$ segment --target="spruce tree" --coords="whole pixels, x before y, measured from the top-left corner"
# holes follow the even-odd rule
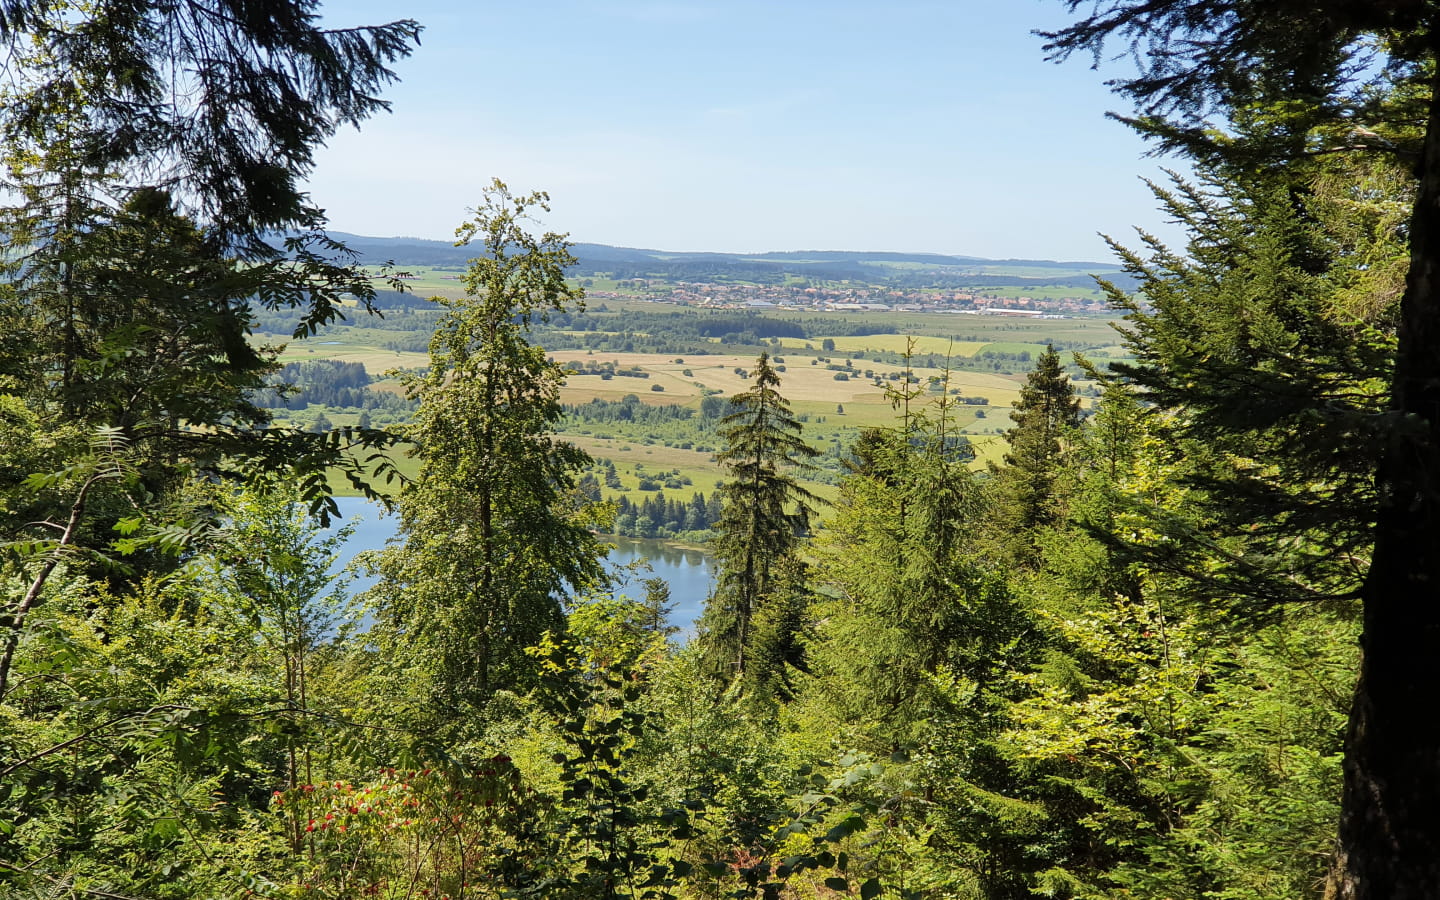
[[[1413,177],[1400,201],[1409,210],[1396,235],[1409,266],[1395,316],[1394,367],[1377,371],[1379,385],[1389,398],[1385,409],[1354,423],[1361,429],[1333,448],[1336,458],[1373,451],[1374,524],[1353,530],[1373,535],[1373,552],[1339,557],[1364,575],[1364,654],[1349,729],[1339,855],[1329,892],[1349,900],[1440,896],[1440,825],[1433,813],[1440,798],[1440,720],[1421,714],[1440,690],[1440,516],[1440,355],[1434,351],[1440,328],[1440,98],[1435,73],[1440,57],[1440,27],[1431,3],[1356,3],[1351,0],[1209,3],[1202,0],[1108,0],[1095,4],[1063,0],[1072,11],[1084,7],[1086,16],[1050,36],[1049,50],[1061,56],[1077,51],[1100,58],[1112,40],[1128,48],[1145,47],[1136,71],[1113,84],[1136,102],[1138,127],[1207,164],[1225,164],[1246,175],[1291,174],[1287,188],[1303,196],[1312,166],[1347,159],[1401,163]],[[1294,478],[1285,514],[1297,524],[1314,509],[1342,509],[1349,498],[1331,482]],[[1333,391],[1310,410],[1313,422],[1324,423],[1352,398]],[[1323,462],[1323,457],[1290,454],[1282,438],[1272,462]],[[1351,257],[1356,264],[1347,276],[1361,282],[1375,266],[1367,257]],[[1304,354],[1287,351],[1270,360],[1278,374]],[[1362,327],[1354,329],[1358,348],[1372,343]],[[1345,199],[1365,203],[1365,193],[1351,190]],[[1240,338],[1252,331],[1242,314]],[[1365,298],[1383,307],[1387,297]],[[1296,437],[1310,437],[1309,423]]]
[[[457,229],[463,245],[476,238],[484,248],[463,279],[467,296],[456,300],[436,298],[446,311],[431,342],[429,369],[409,382],[410,395],[421,402],[408,435],[415,440],[422,463],[419,479],[402,493],[400,504],[403,545],[386,552],[380,568],[388,581],[379,589],[392,624],[409,633],[432,662],[437,700],[447,717],[485,704],[495,691],[522,685],[537,664],[522,651],[537,644],[546,631],[564,631],[563,597],[602,578],[602,548],[569,506],[578,476],[591,462],[583,451],[553,435],[562,412],[558,397],[564,371],[526,338],[534,319],[579,305],[582,293],[566,284],[564,268],[574,262],[563,236],[548,233],[537,239],[523,227],[532,209],[549,209],[543,192],[517,198],[496,180],[472,221]]]
[[[165,188],[184,201],[184,210],[215,231],[218,245],[272,261],[283,255],[273,243],[278,232],[318,227],[324,215],[310,204],[302,185],[313,167],[315,151],[340,129],[389,108],[379,91],[397,77],[390,67],[417,46],[421,28],[413,19],[360,27],[322,28],[319,0],[205,0],[181,3],[137,3],[115,0],[80,3],[69,0],[0,1],[0,40],[8,45],[8,85],[0,125],[8,140],[44,133],[58,106],[81,94],[67,133],[94,170],[118,173],[130,189],[146,185]]]
[[[375,295],[374,280],[323,233],[323,218],[297,191],[316,147],[341,121],[358,122],[384,105],[373,92],[392,77],[384,63],[404,55],[417,26],[407,23],[343,34],[315,29],[314,5],[281,0],[225,12],[201,5],[47,2],[12,6],[0,20],[0,40],[9,41],[8,76],[0,86],[0,228],[16,251],[0,262],[0,373],[17,377],[16,389],[40,413],[46,428],[119,426],[147,465],[147,488],[156,498],[191,463],[210,477],[268,478],[277,473],[297,473],[300,493],[318,511],[334,514],[325,469],[339,466],[362,492],[370,492],[351,449],[387,447],[391,439],[378,432],[317,434],[270,427],[249,395],[272,365],[274,355],[249,340],[257,309],[298,311],[297,337],[343,317],[346,294],[368,309]]]
[[[817,497],[798,483],[791,472],[807,470],[819,452],[804,441],[800,422],[778,391],[780,381],[765,352],[761,354],[752,373],[753,387],[730,398],[731,412],[721,420],[719,433],[727,445],[716,457],[730,476],[718,492],[723,503],[714,548],[720,571],[719,582],[701,621],[703,649],[712,673],[727,680],[745,674],[750,655],[755,617],[772,592],[780,562],[793,559],[802,536],[808,532]],[[786,651],[774,650],[770,656],[787,657]]]
[[[1061,470],[1066,435],[1078,426],[1080,402],[1061,366],[1058,354],[1050,344],[1029,374],[1011,416],[1015,426],[1005,433],[1010,448],[1005,455],[1001,483],[1006,505],[1005,521],[1009,532],[1021,545],[1028,542],[1027,536],[1036,529],[1053,523],[1058,516],[1056,483]],[[1023,558],[1030,554],[1023,549],[1016,552]]]

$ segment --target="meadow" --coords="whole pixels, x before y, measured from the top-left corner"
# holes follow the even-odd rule
[[[561,433],[595,457],[597,475],[612,467],[614,472],[602,492],[607,499],[627,493],[638,500],[641,480],[681,482],[684,497],[697,490],[710,494],[724,477],[714,457],[722,444],[714,419],[698,414],[706,397],[728,398],[746,390],[757,354],[768,351],[780,374],[781,390],[804,427],[805,439],[821,451],[816,470],[804,477],[821,496],[833,495],[850,446],[863,428],[894,426],[898,416],[893,398],[908,376],[919,394],[911,408],[932,409],[946,396],[950,421],[971,442],[977,469],[999,460],[1010,413],[1032,361],[1051,343],[1104,361],[1125,354],[1108,322],[1099,317],[1033,320],[937,313],[766,311],[764,317],[805,324],[805,337],[781,337],[738,345],[715,338],[695,339],[684,352],[668,353],[575,348],[581,337],[604,336],[612,344],[629,337],[642,344],[652,333],[626,329],[662,309],[696,317],[703,313],[665,303],[607,298],[591,304],[589,331],[540,328],[533,338],[538,345],[559,344],[548,356],[568,370],[561,401],[571,407],[630,402],[649,407],[680,407],[691,412],[645,421],[592,421],[582,414],[567,415]],[[384,376],[395,369],[420,369],[429,361],[423,352],[388,349],[384,344],[394,338],[383,320],[360,319],[286,346],[282,361],[331,359],[362,364],[374,380],[369,390],[401,392],[398,381]],[[283,414],[304,425],[322,414],[333,425],[357,424],[360,411],[313,407]],[[417,293],[459,288],[451,270],[418,271],[411,284]],[[1095,391],[1078,370],[1071,372],[1083,396]],[[417,461],[405,457],[396,461],[402,473],[414,475]],[[370,417],[377,424],[394,424],[404,417],[382,413]],[[343,495],[354,489],[336,484]],[[875,334],[852,334],[857,327]]]

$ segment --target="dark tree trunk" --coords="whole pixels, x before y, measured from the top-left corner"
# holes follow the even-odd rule
[[[1328,895],[1345,900],[1433,900],[1440,897],[1440,84],[1436,83],[1432,97],[1411,232],[1411,266],[1404,298],[1392,406],[1398,424],[1379,473],[1380,502],[1373,562],[1364,587],[1363,661],[1348,730],[1339,857]]]

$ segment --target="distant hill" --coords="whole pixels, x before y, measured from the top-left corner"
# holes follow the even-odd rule
[[[779,283],[793,277],[825,282],[850,281],[904,287],[989,287],[1007,285],[1051,285],[1092,288],[1095,275],[1111,279],[1125,287],[1131,282],[1115,263],[1018,259],[995,260],[967,256],[876,251],[782,251],[752,254],[667,251],[578,243],[571,248],[578,261],[571,274],[582,277],[604,274],[614,278],[653,278],[671,281]],[[401,266],[464,266],[474,252],[444,241],[404,237],[380,238],[332,231],[369,265],[389,261]]]

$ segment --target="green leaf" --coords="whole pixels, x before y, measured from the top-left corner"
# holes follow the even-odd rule
[[[851,815],[828,831],[824,838],[827,843],[835,843],[865,828],[865,821],[859,815]]]

